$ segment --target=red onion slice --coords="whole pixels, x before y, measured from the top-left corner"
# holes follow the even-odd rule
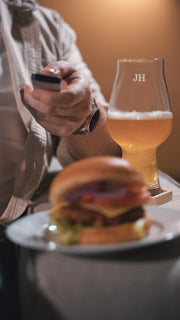
[[[95,183],[97,184],[90,185],[82,190],[76,192],[72,194],[67,196],[65,199],[68,202],[77,200],[81,198],[81,196],[85,195],[86,194],[90,194],[93,198],[112,199],[122,198],[127,192],[127,190],[125,187],[117,186],[116,187],[112,186],[112,191],[111,188],[110,189],[109,185],[105,185],[104,183]]]

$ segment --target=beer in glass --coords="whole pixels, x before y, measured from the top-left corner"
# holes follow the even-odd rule
[[[122,59],[118,60],[116,76],[110,100],[107,122],[108,131],[113,139],[122,147],[123,157],[130,162],[140,170],[152,195],[155,195],[161,192],[159,181],[156,153],[157,147],[167,139],[172,129],[172,113],[167,88],[164,77],[163,66],[163,59]]]

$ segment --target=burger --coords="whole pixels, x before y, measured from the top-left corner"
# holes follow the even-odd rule
[[[151,225],[151,218],[146,212],[142,206],[147,203],[150,195],[146,188],[145,183],[139,171],[127,161],[118,157],[106,156],[97,156],[80,160],[68,166],[56,175],[50,187],[49,196],[53,208],[49,214],[50,218],[50,222],[48,228],[48,233],[54,241],[62,245],[70,245],[74,244],[89,245],[115,243],[138,240],[144,238],[149,232]]]

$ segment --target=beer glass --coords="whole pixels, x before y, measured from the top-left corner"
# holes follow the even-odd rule
[[[155,195],[161,192],[159,181],[156,151],[158,146],[166,140],[172,129],[172,114],[168,92],[164,75],[164,59],[155,58],[153,59],[119,59],[117,62],[117,71],[110,99],[107,123],[107,127],[111,136],[122,148],[122,156],[139,169],[145,180],[148,189],[151,193],[151,195]]]

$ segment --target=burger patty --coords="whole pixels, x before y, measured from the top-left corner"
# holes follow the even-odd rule
[[[144,211],[142,207],[136,207],[131,209],[127,212],[117,217],[113,218],[109,218],[100,213],[96,211],[84,209],[77,205],[78,204],[74,204],[67,207],[62,207],[61,210],[61,216],[65,218],[69,219],[73,221],[79,222],[86,225],[103,226],[110,226],[119,224],[127,222],[132,222],[144,216]]]

